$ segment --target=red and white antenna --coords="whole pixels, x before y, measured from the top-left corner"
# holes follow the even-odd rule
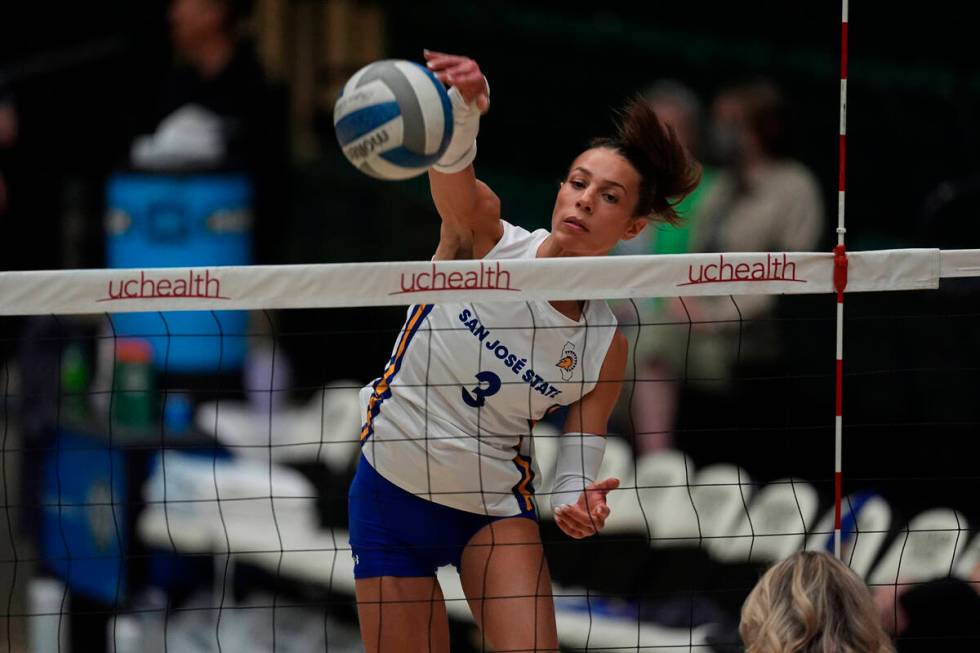
[[[835,468],[834,481],[835,493],[834,556],[841,558],[842,453],[842,397],[843,375],[843,325],[844,291],[847,281],[847,260],[845,246],[845,190],[847,81],[848,11],[848,0],[842,0],[840,92],[838,210],[837,243],[834,249],[834,282],[837,295],[836,338],[836,364],[835,441]]]

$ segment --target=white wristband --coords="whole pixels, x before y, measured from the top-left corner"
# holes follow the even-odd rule
[[[447,174],[459,172],[471,165],[476,155],[476,137],[478,133],[481,113],[475,102],[467,104],[456,87],[451,87],[448,92],[453,110],[453,136],[446,151],[433,167],[436,171]],[[489,98],[489,86],[486,92]]]
[[[576,503],[587,486],[596,480],[603,458],[606,445],[606,437],[588,433],[572,432],[563,434],[559,439],[559,449],[555,471],[555,478],[551,499],[552,510],[561,505]]]

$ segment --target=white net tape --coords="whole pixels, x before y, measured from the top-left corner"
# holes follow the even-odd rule
[[[280,266],[222,267],[0,272],[0,315],[79,314],[173,310],[229,310],[382,306],[464,300],[505,301],[732,295],[813,294],[833,292],[833,253],[739,253],[486,261],[395,262]],[[898,249],[849,253],[848,292],[937,289],[940,278],[980,276],[980,250]]]

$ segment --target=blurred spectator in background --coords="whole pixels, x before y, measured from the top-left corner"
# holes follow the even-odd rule
[[[785,100],[777,87],[768,81],[755,81],[730,87],[719,94],[714,102],[709,146],[710,156],[720,167],[689,216],[692,226],[687,249],[692,252],[745,252],[812,251],[818,246],[824,225],[824,210],[818,181],[807,167],[789,157]],[[637,385],[637,397],[646,392],[642,407],[634,406],[638,432],[654,434],[636,438],[642,449],[668,445],[673,428],[678,380],[685,380],[685,389],[699,395],[690,401],[698,419],[726,413],[719,400],[731,392],[730,382],[738,368],[752,374],[780,359],[777,325],[769,319],[775,307],[775,295],[752,296],[669,299],[664,301],[665,319],[641,332],[640,353],[657,381]],[[715,447],[716,441],[685,442],[681,447],[694,454],[698,445]],[[696,427],[711,426],[695,422]]]
[[[656,350],[650,351],[650,340],[657,336],[646,330],[640,332],[637,355],[636,383],[632,398],[631,419],[639,451],[653,451],[669,446],[676,411],[677,397],[676,371]],[[697,160],[703,160],[702,142],[704,130],[704,113],[701,101],[690,88],[674,80],[661,80],[651,85],[643,94],[663,122],[674,129],[682,143]],[[710,165],[703,165],[701,181],[698,187],[675,208],[683,220],[678,224],[658,223],[645,230],[639,237],[621,244],[617,252],[621,254],[678,254],[691,252],[690,241],[699,206],[714,183],[716,172]],[[663,301],[657,298],[636,302],[636,315],[624,316],[624,323],[636,319],[645,324],[669,321],[671,317],[665,314]]]
[[[806,653],[810,652],[867,653],[894,653],[894,648],[881,623],[870,592],[859,577],[839,560],[824,552],[799,552],[769,569],[758,582],[743,605],[739,630],[747,653]]]
[[[785,99],[780,90],[769,81],[757,81],[731,87],[719,94],[713,105],[715,155],[726,164],[709,196],[704,200],[694,243],[702,251],[763,251],[772,250],[807,251],[818,244],[824,222],[823,208],[819,186],[814,176],[806,166],[790,158]]]
[[[10,185],[8,178],[12,161],[13,150],[18,140],[18,118],[13,97],[0,86],[0,226],[4,224],[9,218],[10,208]],[[8,257],[11,253],[3,249],[0,254],[3,259],[0,263],[0,269],[9,269]]]
[[[0,270],[17,269],[23,257],[20,250],[23,245],[16,236],[19,231],[15,228],[16,214],[15,198],[18,184],[15,155],[15,149],[19,140],[19,120],[13,94],[5,89],[0,81],[0,235]],[[13,348],[11,344],[13,336],[19,331],[19,320],[8,318],[0,320],[0,372],[6,359],[10,357]]]
[[[8,152],[17,141],[17,115],[11,98],[4,95],[0,88],[0,215],[5,215],[7,208],[7,192],[3,172],[7,166],[6,156]]]
[[[255,223],[254,227],[255,257],[257,263],[280,263],[282,224],[287,214],[289,155],[286,95],[284,89],[270,83],[250,41],[244,37],[244,25],[251,13],[255,0],[172,0],[168,14],[171,38],[178,62],[162,86],[157,109],[148,128],[154,133],[138,137],[131,147],[131,162],[134,167],[146,170],[234,170],[247,172],[253,184]]]
[[[922,583],[901,583],[875,587],[873,593],[885,628],[897,637],[897,648],[899,653],[923,653],[939,650],[949,653],[976,651],[980,642],[980,565],[976,565],[967,581],[953,577],[936,579]]]
[[[255,1],[251,0],[170,0],[167,19],[176,62],[159,87],[156,106],[130,147],[128,165],[109,178],[106,189],[107,217],[106,267],[120,268],[217,266],[283,263],[285,227],[290,216],[288,122],[285,88],[268,80],[245,28]],[[167,313],[165,322],[148,314],[120,314],[113,319],[114,336],[148,338],[153,347],[153,362],[160,375],[159,386],[197,390],[220,387],[233,391],[242,386],[241,374],[270,377],[263,340],[247,340],[229,334],[261,335],[275,329],[269,314],[223,311],[212,314],[205,312]],[[100,393],[111,386],[113,353],[111,341],[103,339],[93,386]],[[248,370],[250,356],[260,347],[257,372]]]

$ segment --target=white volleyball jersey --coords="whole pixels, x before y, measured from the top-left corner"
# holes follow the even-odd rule
[[[557,407],[574,403],[593,390],[616,328],[616,319],[605,302],[588,301],[578,322],[560,313],[547,301],[524,302],[452,303],[412,306],[383,376],[361,390],[361,398],[366,417],[361,433],[364,456],[381,475],[406,491],[443,505],[475,513],[506,517],[534,507],[534,480],[537,475],[530,438],[532,424]],[[541,228],[533,233],[505,222],[503,237],[484,259],[533,258],[549,232]]]

